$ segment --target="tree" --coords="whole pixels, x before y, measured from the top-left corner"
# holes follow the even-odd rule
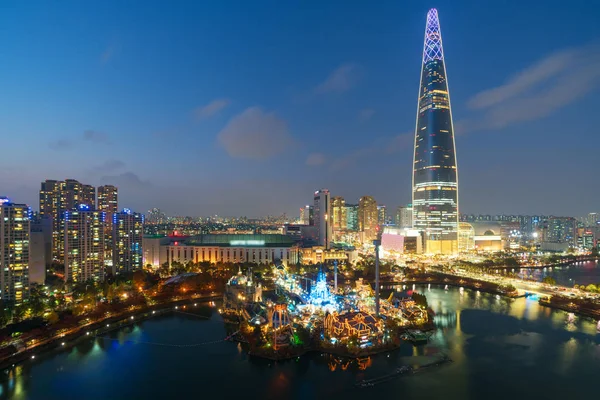
[[[47,321],[51,324],[53,324],[59,321],[59,317],[57,313],[53,311],[46,316]]]
[[[413,292],[412,297],[416,304],[425,308],[429,307],[428,306],[427,300],[426,296],[417,292]]]
[[[596,257],[598,257],[599,253],[597,245],[596,247],[591,248],[591,256]]]
[[[585,291],[589,292],[594,293],[598,291],[598,288],[593,284],[589,284],[586,288],[585,286]]]
[[[553,277],[549,276],[547,276],[543,278],[542,282],[548,285],[554,286],[555,284],[556,286],[556,281]]]

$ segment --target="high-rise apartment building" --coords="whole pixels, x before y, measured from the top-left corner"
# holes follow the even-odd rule
[[[576,220],[572,217],[551,217],[548,218],[544,234],[544,241],[552,243],[564,243],[573,246],[576,244],[577,237],[576,232]]]
[[[411,204],[406,206],[402,206],[398,207],[396,217],[396,224],[399,228],[404,229],[411,229],[413,226],[413,209]]]
[[[112,226],[113,230],[112,236],[113,240],[113,244],[112,257],[113,257],[112,268],[113,274],[117,274],[125,272],[138,270],[143,268],[143,251],[142,246],[144,217],[143,214],[133,212],[129,209],[124,209],[122,212],[114,213]]]
[[[47,180],[41,183],[41,188],[39,193],[40,207],[40,215],[52,218],[53,230],[53,253],[52,255],[54,259],[64,259],[64,213],[67,211],[76,210],[79,205],[83,204],[88,206],[92,209],[96,208],[95,195],[95,190],[94,186],[82,184],[76,180],[72,179],[66,179],[65,181]]]
[[[42,216],[39,214],[34,214],[30,223],[30,247],[29,270],[29,283],[45,284],[46,269],[51,266],[52,262],[52,218],[48,216]]]
[[[333,231],[347,230],[347,217],[346,206],[344,198],[339,196],[337,196],[332,198],[331,205],[332,227]]]
[[[21,204],[15,204],[6,198],[0,198],[0,211],[2,215],[0,221],[0,298],[5,301],[12,301],[18,304],[29,298],[29,275],[30,231],[30,209],[27,205]]]
[[[376,239],[378,230],[377,231],[378,223],[378,214],[377,203],[373,197],[369,196],[364,196],[360,198],[358,208],[358,230],[364,233],[363,236],[363,241],[368,242]]]
[[[594,212],[591,212],[590,214],[589,212],[586,218],[586,227],[596,227],[599,220],[598,213]]]
[[[428,12],[427,17],[416,123],[414,150],[413,191],[413,227],[422,232],[425,242],[426,253],[435,254],[455,254],[458,250],[458,180],[455,145],[450,100],[438,13],[436,9],[432,9]]]
[[[314,225],[314,219],[313,206],[307,205],[301,208],[300,209],[300,223],[304,225]]]
[[[95,210],[96,204],[95,199],[96,199],[94,186],[83,184],[73,179],[66,179],[64,183],[66,192],[64,198],[66,202],[64,205],[64,210],[72,210],[77,208],[81,204],[86,205]]]
[[[97,210],[106,212],[108,216],[110,212],[111,215],[118,212],[118,191],[117,187],[110,185],[106,185],[102,186],[99,186],[97,190]]]
[[[358,211],[359,207],[358,204],[345,204],[346,214],[346,229],[350,231],[359,231],[358,220]]]
[[[117,187],[110,185],[105,185],[103,186],[99,186],[97,190],[97,210],[105,212],[106,225],[105,238],[105,263],[107,268],[112,268],[113,264],[113,257],[112,253],[113,247],[113,217],[118,211],[118,191]]]
[[[89,280],[98,282],[104,279],[105,264],[104,259],[105,231],[106,227],[105,222],[105,213],[101,211],[97,211],[86,205],[82,204],[74,211],[66,211],[64,218],[64,247],[65,281],[82,282]]]
[[[378,223],[380,226],[388,223],[387,220],[387,210],[385,205],[379,205],[377,206],[378,214]]]
[[[316,228],[319,246],[324,246],[325,248],[329,248],[332,236],[331,217],[329,214],[331,209],[330,196],[330,191],[326,189],[322,189],[314,192],[314,225]]]
[[[61,245],[59,242],[61,241],[61,217],[64,212],[65,197],[65,184],[63,181],[47,180],[41,183],[41,188],[39,194],[39,207],[41,216],[52,219],[52,257],[57,258],[60,251]]]

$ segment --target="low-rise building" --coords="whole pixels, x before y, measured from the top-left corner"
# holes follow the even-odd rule
[[[170,267],[173,262],[188,263],[208,262],[213,263],[226,262],[239,263],[248,262],[260,264],[269,264],[279,260],[285,265],[298,263],[299,259],[298,247],[293,239],[285,235],[271,234],[206,234],[194,236],[165,236],[161,237],[157,236],[144,237],[142,246],[144,250],[144,265],[152,265],[155,269],[166,262]]]

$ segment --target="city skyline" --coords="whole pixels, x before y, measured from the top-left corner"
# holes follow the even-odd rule
[[[17,4],[6,10],[0,18],[7,31],[1,44],[9,62],[0,79],[6,94],[0,104],[6,146],[18,148],[27,136],[30,161],[24,164],[18,151],[6,154],[0,181],[5,196],[36,209],[39,184],[42,180],[71,178],[97,186],[111,183],[120,189],[120,203],[138,212],[157,207],[172,215],[295,215],[298,206],[311,203],[310,193],[327,186],[333,195],[355,200],[368,195],[391,207],[410,203],[414,95],[418,85],[422,15],[434,4],[445,19],[445,44],[453,49],[448,61],[461,170],[461,209],[463,213],[582,215],[594,210],[600,190],[590,183],[595,177],[591,162],[598,140],[591,116],[597,101],[590,95],[599,83],[600,54],[597,44],[600,33],[586,2],[573,2],[568,8],[548,6],[541,10],[534,2],[516,5],[483,5],[476,2],[443,3],[402,5],[391,2],[343,7],[320,5],[318,17],[309,8],[265,2],[265,8],[239,5],[234,12],[221,5],[186,5],[176,9],[140,9],[140,20],[110,1],[93,12],[69,2],[30,8]],[[221,37],[216,46],[209,32]],[[253,140],[262,132],[267,141]],[[35,21],[35,28],[18,21]],[[199,14],[210,23],[197,23]]]

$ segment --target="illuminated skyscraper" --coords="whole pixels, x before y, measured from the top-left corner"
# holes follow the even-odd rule
[[[458,252],[457,234],[458,230],[458,181],[455,144],[450,101],[438,14],[436,9],[431,9],[427,15],[421,76],[416,123],[413,180],[413,227],[422,232],[425,240],[425,252],[433,254],[453,254]]]
[[[118,212],[118,190],[115,186],[110,185],[98,186],[98,203],[97,207],[98,211],[102,211],[106,212],[108,217],[108,213],[114,214],[114,213]]]
[[[64,259],[64,225],[63,221],[65,212],[75,210],[82,204],[89,206],[91,209],[95,209],[95,188],[90,185],[82,184],[76,180],[72,179],[66,179],[65,181],[47,180],[41,183],[41,188],[39,193],[40,205],[40,215],[46,217],[52,218],[53,232],[52,239],[53,253],[52,255],[54,259]]]
[[[105,213],[100,211],[94,211],[91,207],[81,204],[76,211],[66,211],[64,218],[64,248],[65,280],[75,282],[84,282],[88,280],[101,281],[104,279],[104,255]]]
[[[113,260],[112,252],[113,248],[113,231],[112,227],[113,221],[113,217],[118,211],[118,191],[117,187],[110,185],[106,185],[102,186],[99,186],[97,190],[97,210],[105,212],[106,216],[105,243],[105,265],[111,269]]]
[[[325,248],[329,248],[332,234],[330,210],[331,209],[330,198],[330,192],[326,189],[322,189],[314,192],[314,226],[316,226],[319,246],[324,246]]]
[[[398,207],[396,217],[396,224],[399,228],[404,229],[409,229],[413,227],[413,212],[412,203],[406,206],[402,206]]]
[[[7,301],[13,301],[17,304],[21,303],[29,297],[29,269],[30,227],[30,210],[27,205],[11,203],[9,199],[5,198],[0,198],[0,211],[2,215],[0,221],[0,299]]]
[[[135,213],[128,209],[124,209],[122,212],[113,214],[113,232],[111,236],[113,239],[113,244],[112,255],[113,259],[112,268],[113,274],[138,270],[143,268],[143,255],[142,244],[144,216],[139,213]]]
[[[369,196],[364,196],[359,199],[358,214],[358,227],[359,231],[364,232],[363,241],[367,243],[373,240],[377,237],[378,213],[377,203],[373,197]]]
[[[383,225],[388,223],[387,218],[387,210],[385,205],[379,205],[377,206],[378,214],[378,223],[379,225]]]
[[[344,197],[337,196],[332,199],[331,206],[332,210],[331,210],[333,229],[334,231],[345,230],[347,225],[347,216],[345,202]]]
[[[352,231],[358,231],[358,211],[359,207],[358,204],[350,204],[346,203],[345,207],[346,211],[346,227],[345,229]]]

